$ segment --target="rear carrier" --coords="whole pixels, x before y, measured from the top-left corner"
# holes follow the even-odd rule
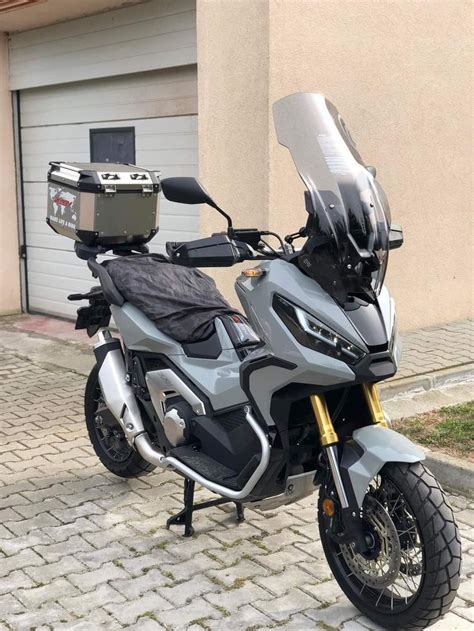
[[[160,181],[156,173],[143,168],[127,164],[99,163],[77,163],[51,162],[48,174],[48,189],[47,222],[54,231],[89,246],[110,248],[115,245],[132,244],[142,244],[151,240],[158,230]]]

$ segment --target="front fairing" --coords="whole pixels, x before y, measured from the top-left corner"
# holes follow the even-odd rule
[[[351,294],[364,294],[372,301],[382,288],[388,257],[390,211],[384,191],[360,156],[346,126],[335,106],[320,94],[300,93],[283,98],[273,105],[275,125],[279,142],[289,149],[297,169],[308,190],[306,207],[310,215],[307,226],[309,238],[301,257],[301,267],[321,284],[328,293],[343,304]]]
[[[357,380],[358,367],[313,351],[309,352],[294,341],[273,308],[273,299],[276,293],[315,317],[332,331],[347,340],[365,353],[364,372],[376,354],[379,358],[386,357],[393,362],[393,373],[398,366],[400,351],[396,333],[396,319],[394,302],[386,287],[382,288],[375,302],[361,302],[357,308],[345,309],[332,298],[318,283],[301,272],[295,264],[278,259],[261,263],[260,267],[265,270],[265,275],[258,278],[248,278],[242,275],[237,279],[236,289],[250,323],[273,354],[299,365],[309,362],[314,366],[310,382],[323,385],[329,385]],[[367,381],[379,380],[379,375],[368,373]]]

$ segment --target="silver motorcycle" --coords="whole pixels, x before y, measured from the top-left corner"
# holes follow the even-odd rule
[[[227,219],[227,230],[199,240],[167,244],[167,256],[149,254],[145,243],[155,232],[143,239],[101,240],[99,230],[86,246],[81,232],[75,249],[101,283],[87,294],[75,294],[72,299],[89,299],[89,306],[79,310],[78,325],[94,333],[101,329],[95,349],[97,363],[90,375],[85,394],[86,422],[93,447],[106,468],[121,477],[133,477],[167,467],[184,477],[184,508],[166,524],[183,524],[185,536],[191,536],[193,512],[230,501],[237,505],[237,520],[244,520],[244,508],[269,509],[299,501],[318,491],[317,513],[321,542],[331,570],[344,593],[365,615],[387,628],[420,629],[432,624],[450,608],[460,580],[461,546],[453,512],[438,482],[423,464],[424,453],[408,439],[392,430],[377,393],[377,384],[395,374],[401,356],[394,303],[383,283],[390,251],[403,245],[402,229],[391,222],[388,203],[373,167],[365,165],[336,107],[320,94],[293,94],[274,103],[273,111],[278,141],[288,149],[305,186],[306,225],[286,238],[257,228],[235,228],[231,219],[194,178],[166,178],[159,184],[166,199],[185,204],[209,204]],[[212,280],[196,268],[228,266],[244,261],[254,262],[238,276],[235,285],[245,316],[230,306],[217,291]],[[195,482],[220,496],[202,504],[193,503]],[[108,327],[111,315],[122,338],[114,337]],[[119,256],[98,262],[97,256],[109,250]],[[55,204],[65,197],[55,193]]]

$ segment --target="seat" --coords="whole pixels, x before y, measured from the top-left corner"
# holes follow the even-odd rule
[[[109,260],[93,268],[101,281],[108,285],[106,290],[112,299],[111,303],[121,306],[125,301],[130,302],[152,320],[161,331],[176,341],[183,343],[194,343],[210,338],[215,330],[214,319],[219,316],[238,314],[227,302],[219,292],[213,279],[198,269],[185,267],[171,263],[164,256],[155,254],[138,254]],[[106,273],[99,272],[97,268],[102,268]]]

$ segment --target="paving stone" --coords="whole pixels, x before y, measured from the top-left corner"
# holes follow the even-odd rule
[[[474,577],[469,579],[461,582],[458,592],[458,596],[465,600],[470,604],[474,604]]]
[[[92,546],[79,536],[72,536],[67,541],[45,546],[37,546],[36,551],[49,562],[54,562],[60,559],[64,556],[92,550]]]
[[[6,621],[9,625],[9,629],[14,629],[14,631],[28,631],[37,630],[41,628],[49,630],[56,622],[61,621],[65,622],[71,619],[70,614],[57,603],[52,605],[48,605],[39,609],[21,614],[15,615],[9,615],[5,616]],[[40,625],[46,625],[43,627]]]
[[[210,618],[222,618],[221,613],[218,611],[202,598],[197,598],[190,604],[178,609],[169,610],[157,613],[157,619],[165,625],[170,627],[175,631],[179,631],[192,625],[194,621],[203,620]]]
[[[9,614],[13,614],[18,613],[25,611],[25,606],[14,596],[10,594],[6,594],[1,596],[0,597],[0,615],[5,616]]]
[[[0,566],[0,577],[7,576],[11,571],[24,568],[31,566],[39,566],[44,564],[45,562],[34,550],[22,550],[19,554],[6,558],[1,559]]]
[[[0,540],[0,551],[9,556],[16,554],[26,548],[31,548],[43,544],[48,545],[54,541],[46,534],[40,531],[33,531],[26,535],[19,537]]]
[[[52,515],[60,521],[64,523],[68,523],[76,521],[79,517],[88,517],[95,514],[101,514],[105,511],[95,503],[91,502],[87,502],[81,505],[73,507],[60,509],[51,511]]]
[[[63,576],[67,576],[74,572],[79,572],[86,569],[86,566],[75,557],[71,556],[66,556],[55,562],[46,564],[39,567],[29,567],[25,568],[25,573],[38,583],[48,583],[57,578]]]
[[[232,612],[246,604],[260,600],[273,600],[274,596],[264,589],[253,583],[252,578],[245,582],[244,586],[233,589],[229,589],[215,593],[207,593],[204,598],[217,607],[222,607],[230,612]],[[163,589],[161,593],[166,596]],[[215,585],[213,590],[216,591]]]
[[[172,557],[164,550],[153,550],[153,552],[145,555],[122,559],[123,568],[132,575],[140,575],[144,571],[153,568],[158,568],[163,571],[170,566],[173,561]],[[183,576],[179,578],[184,578]]]
[[[211,559],[203,553],[196,554],[192,559],[178,563],[167,552],[167,555],[170,561],[160,567],[161,572],[171,574],[173,578],[172,580],[185,580],[197,574],[200,574],[216,568],[220,568],[221,564]],[[208,576],[212,574],[212,572],[208,572]]]
[[[67,596],[72,596],[80,592],[70,582],[63,578],[58,578],[42,586],[29,589],[22,589],[17,592],[18,599],[30,610],[35,609],[50,601],[56,601],[61,598]]]
[[[448,612],[443,618],[434,624],[430,627],[430,631],[472,631],[472,622],[461,617],[452,612]]]
[[[230,615],[226,616],[217,620],[208,618],[205,624],[213,631],[236,631],[241,629],[246,630],[269,629],[274,627],[274,621],[256,609],[251,605],[244,605]],[[198,625],[194,625],[188,630],[201,631],[202,627]]]
[[[76,558],[91,569],[95,569],[98,568],[108,561],[116,562],[120,561],[121,563],[130,557],[131,554],[129,550],[119,543],[115,543],[106,548],[97,550],[93,550],[76,554]]]
[[[60,604],[67,610],[77,616],[81,616],[100,607],[104,607],[110,603],[123,603],[125,600],[124,596],[108,585],[103,584],[99,586],[92,592],[76,596],[59,599]]]
[[[276,596],[281,596],[288,592],[292,587],[299,587],[312,594],[313,585],[317,579],[297,566],[290,566],[281,572],[267,576],[258,576],[254,578],[255,582]],[[320,585],[314,585],[315,590]]]
[[[164,611],[172,608],[172,605],[157,594],[152,591],[142,596],[122,604],[106,605],[104,608],[109,611],[121,623],[128,625],[136,622],[139,617],[148,612],[152,613]]]
[[[90,591],[102,583],[120,579],[128,578],[130,576],[122,569],[112,563],[106,563],[98,569],[77,574],[68,574],[68,580],[82,591]]]
[[[282,596],[268,600],[258,600],[253,601],[253,605],[258,609],[270,617],[277,621],[282,621],[303,610],[309,609],[316,606],[320,606],[320,603],[312,597],[306,594],[297,588],[292,588],[287,593]]]
[[[250,560],[243,560],[235,565],[217,570],[212,570],[207,572],[208,576],[217,581],[221,584],[227,587],[231,587],[238,581],[250,579],[258,575],[266,575],[269,573],[267,569],[256,563]]]
[[[153,619],[148,616],[142,616],[138,618],[138,619],[136,624],[128,626],[129,631],[166,631],[166,628]]]
[[[307,583],[299,586],[303,591],[315,597],[319,601],[325,604],[334,604],[340,598],[342,593],[340,588],[335,580],[326,581],[317,583]]]
[[[147,572],[140,576],[124,579],[111,581],[112,586],[130,600],[138,597],[151,590],[155,590],[170,583],[170,579],[163,576],[159,570],[155,569]]]
[[[316,631],[314,630],[322,631],[322,628],[317,625],[305,616],[302,614],[296,614],[291,617],[290,620],[281,624],[278,624],[278,631]],[[266,627],[261,627],[259,631],[264,629]],[[329,631],[327,628],[325,631]]]
[[[467,607],[453,607],[453,613],[455,613],[463,618],[470,621],[472,623],[474,623],[474,606],[469,606]]]
[[[0,595],[15,592],[19,589],[24,588],[35,587],[35,582],[22,570],[14,570],[4,577],[0,578]],[[27,568],[26,571],[28,571],[32,568]]]
[[[288,546],[284,549],[270,555],[261,555],[254,558],[257,562],[275,572],[281,572],[289,566],[305,561],[309,561],[307,555],[293,546]]]
[[[348,620],[356,618],[361,613],[346,599],[342,599],[337,604],[322,608],[308,609],[304,614],[316,622],[337,627]]]
[[[18,536],[22,536],[28,534],[29,532],[52,526],[56,526],[62,523],[49,513],[40,513],[40,514],[30,519],[24,519],[20,521],[6,522],[5,525],[11,532]]]

